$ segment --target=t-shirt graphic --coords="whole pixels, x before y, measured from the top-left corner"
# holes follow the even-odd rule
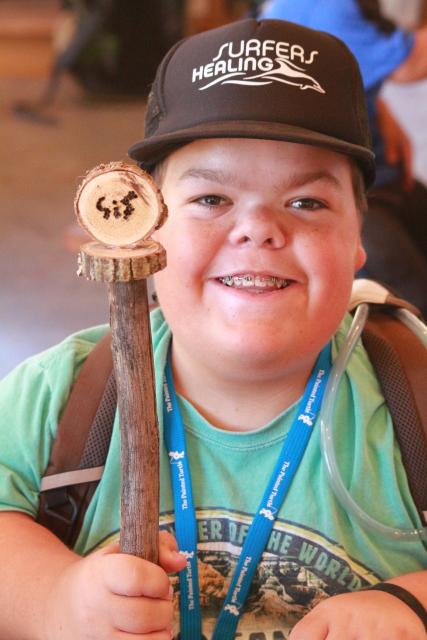
[[[272,533],[253,580],[241,617],[236,637],[245,640],[285,640],[295,623],[324,598],[339,593],[353,591],[377,582],[379,577],[362,565],[351,559],[340,546],[318,533],[278,519]],[[218,617],[253,516],[214,509],[197,512],[199,593],[203,622],[203,637],[209,640]],[[177,640],[179,625],[179,577],[172,577],[175,597]],[[162,528],[174,533],[173,514],[162,516]]]

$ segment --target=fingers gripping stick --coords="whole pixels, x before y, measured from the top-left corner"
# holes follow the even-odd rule
[[[76,194],[75,209],[79,223],[96,240],[81,246],[78,274],[89,279],[108,283],[113,358],[117,389],[121,439],[121,551],[158,563],[159,485],[159,448],[152,352],[146,278],[166,266],[166,256],[164,247],[150,239],[151,234],[163,224],[167,216],[167,210],[160,191],[150,176],[135,166],[122,163],[112,163],[94,168],[85,177]]]

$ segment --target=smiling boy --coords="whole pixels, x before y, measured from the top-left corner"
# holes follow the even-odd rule
[[[354,200],[349,159],[325,149],[272,140],[216,139],[192,142],[171,155],[162,170],[162,190],[170,211],[169,223],[159,234],[159,240],[167,247],[169,264],[175,267],[157,275],[156,288],[163,311],[174,336],[175,385],[213,424],[225,429],[248,431],[266,424],[300,397],[319,352],[338,327],[346,311],[355,270],[363,263],[364,255],[359,238],[359,220]],[[255,408],[248,401],[248,396],[256,398]]]
[[[145,139],[132,147],[129,154],[155,175],[169,209],[169,219],[156,235],[167,251],[168,267],[155,276],[160,308],[153,313],[152,324],[160,430],[165,443],[161,453],[161,536],[160,567],[118,552],[119,506],[119,450],[117,418],[102,480],[91,503],[74,550],[69,550],[32,519],[37,512],[39,482],[48,461],[58,419],[79,368],[106,328],[84,331],[23,365],[4,381],[0,394],[1,435],[0,554],[3,574],[0,589],[0,636],[13,640],[139,639],[154,640],[180,636],[182,640],[242,638],[249,640],[418,640],[425,636],[427,551],[421,538],[405,543],[366,529],[341,507],[329,485],[320,450],[319,407],[331,364],[343,343],[351,321],[346,315],[353,278],[366,257],[359,241],[364,187],[372,182],[373,168],[361,82],[356,63],[343,44],[331,36],[283,22],[246,20],[187,39],[174,47],[160,66],[148,104]],[[386,404],[366,353],[358,343],[342,381],[334,415],[337,457],[344,480],[362,508],[384,524],[409,529],[421,526],[407,483]],[[299,61],[279,56],[278,51],[299,52]],[[167,578],[166,572],[180,571],[180,586],[177,577]],[[180,554],[170,532],[177,534]]]

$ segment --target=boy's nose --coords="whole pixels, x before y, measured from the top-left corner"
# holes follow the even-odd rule
[[[258,208],[255,210],[248,210],[241,212],[230,234],[230,241],[236,245],[241,245],[245,244],[274,249],[282,248],[285,244],[285,233],[284,229],[279,223],[276,213],[268,209]]]

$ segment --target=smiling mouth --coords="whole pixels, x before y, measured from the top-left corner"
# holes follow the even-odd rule
[[[263,292],[286,288],[290,285],[292,281],[274,276],[263,276],[248,274],[241,274],[243,275],[227,276],[220,277],[216,279],[226,286],[241,289],[251,290],[262,293]]]

